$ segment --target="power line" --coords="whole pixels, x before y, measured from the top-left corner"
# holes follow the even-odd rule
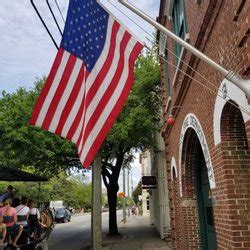
[[[53,11],[50,5],[49,0],[46,0],[46,2],[50,11],[51,14],[54,20],[59,31],[62,37],[62,32],[58,23],[55,16]]]
[[[33,0],[30,0],[31,3],[39,18],[46,30],[54,44],[58,51],[59,47],[56,42],[52,35],[43,19],[38,10],[36,6],[37,5],[35,5]]]
[[[56,5],[59,12],[64,23],[65,23],[65,19],[64,18],[61,10],[57,1],[58,0],[55,0]]]

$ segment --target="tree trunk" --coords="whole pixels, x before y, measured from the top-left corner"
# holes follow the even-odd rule
[[[107,191],[108,195],[109,213],[109,235],[113,236],[114,235],[119,235],[117,224],[117,215],[116,211],[117,199],[117,194],[116,190],[114,193],[114,186],[112,189],[112,184],[111,186]]]
[[[119,186],[118,181],[119,175],[123,161],[124,153],[121,152],[121,153],[117,155],[116,159],[117,159],[115,167],[111,165],[112,170],[112,174],[110,174],[105,168],[105,164],[102,172],[104,183],[107,189],[108,200],[109,208],[109,235],[112,236],[119,235],[117,224],[117,214],[116,210],[117,202],[117,193],[119,190]],[[109,181],[108,183],[107,181],[107,177]]]

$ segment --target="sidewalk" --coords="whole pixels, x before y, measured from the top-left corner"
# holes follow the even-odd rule
[[[154,226],[150,226],[149,216],[129,216],[126,223],[120,222],[118,225],[119,231],[121,235],[119,236],[110,238],[106,236],[103,237],[103,250],[166,250],[171,249],[170,244],[165,241],[160,239],[160,237],[156,230]]]

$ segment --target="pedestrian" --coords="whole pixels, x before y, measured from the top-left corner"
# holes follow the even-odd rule
[[[135,205],[133,205],[131,209],[132,215],[134,215],[134,217],[137,213],[136,209],[137,211],[137,209]]]
[[[20,205],[16,207],[17,217],[17,224],[22,225],[26,228],[28,224],[29,211],[30,211],[29,207],[27,206],[28,200],[28,198],[24,196],[21,199],[21,203]]]
[[[12,244],[15,248],[19,238],[21,235],[23,228],[21,225],[16,224],[17,220],[16,208],[15,210],[15,208],[11,206],[12,202],[12,199],[10,198],[3,200],[4,207],[1,209],[3,218],[3,223],[6,224],[7,229],[7,233],[9,237],[9,244]],[[12,240],[13,237],[13,242]]]
[[[6,199],[11,198],[13,201],[16,191],[17,193],[17,189],[16,189],[11,185],[10,184],[7,188],[5,193],[0,197],[0,201],[2,202]]]
[[[40,237],[41,233],[40,217],[40,213],[38,209],[36,206],[35,201],[32,199],[31,198],[28,202],[29,212],[28,222],[30,229],[31,234],[31,238],[35,238],[36,239]]]
[[[0,250],[4,249],[4,242],[6,235],[6,224],[3,223],[3,220],[2,211],[0,211]]]

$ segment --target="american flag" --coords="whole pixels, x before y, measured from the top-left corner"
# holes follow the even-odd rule
[[[84,167],[88,167],[91,163],[122,108],[128,96],[133,83],[133,69],[135,60],[141,51],[143,47],[142,43],[124,27],[110,14],[106,11],[94,0],[71,0],[69,6],[65,27],[60,47],[44,87],[33,110],[30,123],[37,126],[68,139],[77,145],[80,160]]]

